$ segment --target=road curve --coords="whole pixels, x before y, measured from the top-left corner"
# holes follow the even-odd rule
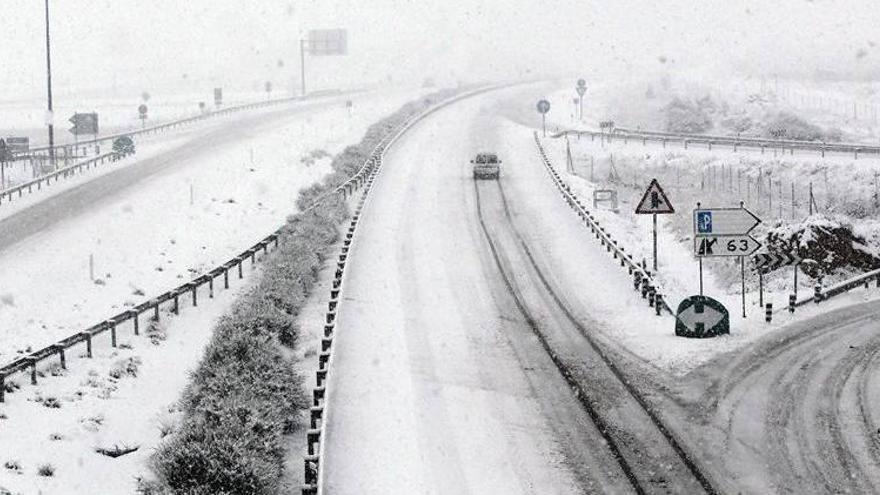
[[[880,493],[880,326],[880,302],[874,301],[826,313],[783,330],[735,356],[721,358],[694,371],[679,386],[680,404],[688,413],[704,419],[691,426],[694,433],[711,441],[730,475],[730,486],[744,493]]]

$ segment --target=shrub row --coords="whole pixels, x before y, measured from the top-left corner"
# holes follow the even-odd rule
[[[301,410],[308,407],[303,380],[295,370],[293,358],[282,347],[295,348],[299,332],[296,318],[306,301],[328,249],[339,238],[338,226],[349,215],[346,203],[338,196],[331,196],[311,210],[291,216],[283,229],[278,249],[269,255],[260,282],[236,302],[231,311],[219,320],[201,361],[181,399],[183,417],[179,430],[164,442],[151,457],[150,466],[157,479],[140,483],[140,492],[149,494],[172,493],[201,494],[271,494],[281,492],[285,457],[283,435],[294,430]],[[305,210],[317,198],[341,185],[360,168],[380,141],[409,117],[452,94],[446,90],[407,104],[392,115],[371,126],[360,143],[349,147],[333,158],[331,172],[321,182],[301,191],[297,200],[298,209]]]

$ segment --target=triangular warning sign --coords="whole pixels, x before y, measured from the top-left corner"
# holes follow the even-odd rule
[[[669,214],[674,213],[674,209],[661,187],[656,179],[652,179],[644,195],[635,210],[635,214]]]

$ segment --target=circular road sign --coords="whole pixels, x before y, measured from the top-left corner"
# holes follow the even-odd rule
[[[148,105],[142,104],[138,107],[138,111],[141,116],[145,116],[148,112],[148,107],[146,106]]]
[[[577,94],[582,97],[585,93],[586,91],[586,87],[584,86],[580,86],[576,87]]]
[[[581,78],[582,79],[578,79],[577,84],[578,87],[584,87],[586,86],[586,82],[585,80]]]
[[[542,114],[546,114],[550,109],[550,105],[549,101],[548,101],[544,99],[538,101],[537,106],[537,111]]]

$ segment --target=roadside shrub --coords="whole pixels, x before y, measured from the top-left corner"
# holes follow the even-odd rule
[[[296,320],[317,278],[328,249],[339,237],[338,226],[348,215],[347,203],[339,196],[330,196],[308,211],[304,210],[345,181],[361,167],[369,154],[387,133],[414,112],[446,96],[444,92],[433,97],[408,104],[395,114],[370,127],[360,144],[347,148],[331,161],[332,172],[320,183],[301,190],[296,203],[301,212],[290,217],[282,230],[278,249],[268,257],[262,277],[255,288],[241,297],[230,312],[216,323],[211,340],[180,401],[183,418],[177,431],[169,434],[150,459],[150,466],[157,479],[138,481],[138,492],[146,494],[183,493],[195,495],[208,494],[269,494],[280,492],[285,458],[283,434],[295,431],[301,411],[309,406],[303,379],[296,370],[294,358],[281,347],[296,347],[299,331]]]
[[[38,475],[44,477],[50,477],[54,475],[55,471],[55,467],[50,464],[44,464],[39,466],[37,472]]]
[[[706,107],[700,102],[689,101],[676,97],[662,109],[665,115],[666,126],[666,130],[670,132],[693,133],[705,133],[713,127],[713,122]]]

